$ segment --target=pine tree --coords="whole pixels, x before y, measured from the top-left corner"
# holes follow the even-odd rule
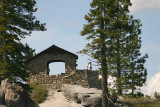
[[[88,24],[84,25],[83,31],[81,31],[81,35],[83,36],[87,35],[86,39],[90,41],[86,46],[86,48],[79,52],[81,53],[90,55],[91,57],[97,61],[100,65],[100,69],[102,77],[101,83],[102,85],[102,106],[105,107],[109,107],[109,102],[108,83],[108,64],[106,58],[109,57],[109,52],[111,48],[111,37],[112,37],[114,33],[112,30],[112,25],[115,11],[116,11],[114,7],[115,5],[113,4],[117,1],[115,0],[93,0],[91,4],[90,14],[89,12],[88,15],[85,15],[85,18],[88,22]]]
[[[108,105],[108,99],[105,97],[109,95],[108,89],[107,84],[108,86],[107,78],[108,72],[111,72],[116,79],[116,91],[119,95],[124,94],[123,92],[127,90],[132,90],[132,95],[138,86],[142,86],[145,83],[146,79],[147,72],[144,66],[145,61],[148,56],[147,53],[145,56],[141,57],[140,51],[141,45],[141,39],[139,35],[141,34],[141,28],[140,30],[141,25],[140,21],[136,19],[133,19],[133,15],[129,15],[129,9],[128,9],[131,4],[130,0],[93,0],[91,4],[90,14],[89,12],[85,17],[85,18],[88,22],[88,24],[84,25],[83,31],[81,31],[81,36],[87,35],[86,39],[90,41],[89,42],[86,46],[87,47],[80,52],[81,53],[90,55],[94,60],[95,58],[100,65],[101,65],[102,83],[102,91],[103,107],[105,106],[103,105]]]
[[[1,25],[0,32],[0,72],[3,78],[7,78],[14,82],[16,82],[20,84],[22,84],[21,81],[26,81],[26,79],[28,76],[28,74],[26,72],[27,67],[26,69],[25,61],[34,54],[34,50],[30,48],[27,44],[25,45],[21,43],[21,39],[23,39],[27,36],[30,36],[33,30],[34,31],[42,31],[46,30],[44,26],[46,25],[44,24],[40,24],[40,23],[33,14],[33,13],[37,11],[37,10],[36,6],[35,8],[36,2],[35,0],[0,0],[0,27]]]
[[[124,67],[125,69],[126,61],[130,60],[126,57],[126,53],[125,53],[127,49],[126,47],[127,43],[126,44],[126,39],[129,35],[129,28],[134,25],[130,25],[128,21],[129,21],[129,17],[128,13],[129,13],[128,7],[131,6],[130,0],[116,0],[113,7],[115,11],[114,10],[114,14],[112,22],[112,30],[113,34],[111,38],[111,49],[109,53],[107,58],[109,71],[112,72],[117,79],[116,82],[116,86],[118,94],[122,95],[122,74]]]
[[[142,87],[145,82],[146,82],[147,70],[144,66],[145,62],[146,62],[146,58],[148,58],[148,55],[141,56],[140,50],[141,46],[141,37],[139,36],[141,33],[140,25],[141,26],[140,20],[135,20],[134,21],[133,16],[130,17],[130,22],[132,26],[131,25],[129,35],[130,36],[126,37],[127,42],[126,43],[126,47],[128,50],[127,49],[125,56],[127,60],[128,58],[128,63],[124,64],[126,65],[126,67],[123,73],[124,73],[123,77],[125,80],[123,84],[124,84],[124,89],[131,90],[131,95],[134,96],[136,95],[135,90],[137,91],[138,87]]]
[[[145,83],[146,79],[147,72],[144,66],[145,61],[148,56],[147,53],[145,56],[141,57],[140,51],[141,45],[141,38],[138,36],[141,34],[141,30],[140,28],[141,24],[139,20],[133,19],[133,16],[128,14],[130,13],[129,12],[128,7],[131,6],[130,0],[117,0],[115,6],[115,13],[114,20],[112,24],[112,31],[114,32],[114,36],[111,39],[112,44],[112,48],[110,51],[109,57],[107,57],[109,71],[113,72],[114,76],[117,78],[116,83],[116,88],[119,95],[123,94],[122,92],[127,90],[130,89],[132,90],[132,95],[137,86],[141,86]]]

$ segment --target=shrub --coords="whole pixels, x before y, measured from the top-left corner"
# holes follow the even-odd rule
[[[160,93],[156,92],[154,94],[154,98],[156,101],[160,101]]]
[[[30,83],[32,84],[29,84],[32,89],[30,94],[31,98],[37,105],[42,102],[45,98],[47,91],[46,87],[44,85],[35,83]]]

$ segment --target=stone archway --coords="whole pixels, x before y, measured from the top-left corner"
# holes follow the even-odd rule
[[[46,84],[44,85],[48,88],[46,89],[61,89],[62,84],[69,84],[76,85],[80,85],[84,87],[90,87],[94,88],[95,87],[99,87],[100,83],[99,82],[101,81],[96,81],[98,77],[98,72],[94,71],[94,72],[87,70],[76,70],[76,61],[78,58],[78,56],[72,53],[65,50],[54,45],[41,52],[35,56],[26,61],[27,65],[29,69],[28,71],[30,74],[28,81],[30,83],[35,83]],[[52,62],[64,62],[65,64],[65,73],[60,75],[47,75],[48,73],[47,68],[48,70],[48,64]]]
[[[64,62],[65,64],[65,72],[66,74],[70,74],[74,72],[75,72],[76,68],[76,61],[78,58],[78,56],[70,52],[58,47],[54,45],[45,50],[41,52],[35,56],[31,58],[27,61],[27,65],[29,69],[28,72],[32,73],[36,73],[43,72],[46,74],[48,74],[48,64],[51,62]]]

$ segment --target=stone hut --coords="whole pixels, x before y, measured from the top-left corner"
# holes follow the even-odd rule
[[[91,88],[101,88],[99,81],[97,81],[98,76],[98,72],[97,71],[83,70],[77,70],[76,67],[76,62],[78,58],[78,56],[72,53],[54,45],[52,45],[52,46],[36,55],[28,60],[26,62],[29,69],[28,71],[30,74],[28,81],[30,83],[36,83],[45,84],[48,90],[49,89],[61,89],[62,84],[80,85],[81,86]],[[60,75],[48,75],[49,73],[49,64],[53,62],[64,62],[65,64],[65,73]]]
[[[52,46],[41,52],[31,58],[26,62],[29,69],[28,72],[33,73],[31,74],[36,74],[40,72],[42,72],[48,75],[49,73],[49,64],[53,62],[64,62],[65,64],[65,73],[67,74],[71,74],[75,72],[76,70],[76,61],[78,58],[78,56],[57,46],[53,45]]]

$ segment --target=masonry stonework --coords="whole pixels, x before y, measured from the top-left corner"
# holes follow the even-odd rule
[[[27,65],[29,69],[28,71],[30,74],[28,81],[30,83],[37,83],[44,84],[46,85],[48,89],[61,89],[62,84],[80,85],[81,86],[88,88],[96,88],[100,89],[101,88],[101,84],[99,80],[98,82],[98,75],[99,75],[98,71],[81,70],[77,70],[76,67],[76,61],[78,58],[78,56],[72,53],[53,45],[47,49],[41,52],[27,61]],[[53,62],[64,62],[65,64],[65,73],[63,73],[60,75],[48,75],[49,73],[49,64]]]
[[[76,61],[78,58],[78,56],[72,53],[58,47],[54,45],[45,50],[41,52],[27,61],[27,65],[29,70],[27,71],[29,72],[35,74],[33,73],[46,72],[44,73],[49,74],[49,64],[53,62],[64,62],[65,64],[65,73],[69,74],[73,73],[76,69]]]
[[[43,72],[41,72],[34,74],[30,74],[29,79],[29,83],[36,83],[45,84],[49,90],[50,89],[54,90],[57,89],[61,89],[61,85],[64,84],[78,85],[86,88],[96,88],[101,89],[101,84],[99,80],[98,79],[98,72],[96,71],[80,70],[75,70],[77,71],[69,75],[68,74],[54,75],[48,75]]]

